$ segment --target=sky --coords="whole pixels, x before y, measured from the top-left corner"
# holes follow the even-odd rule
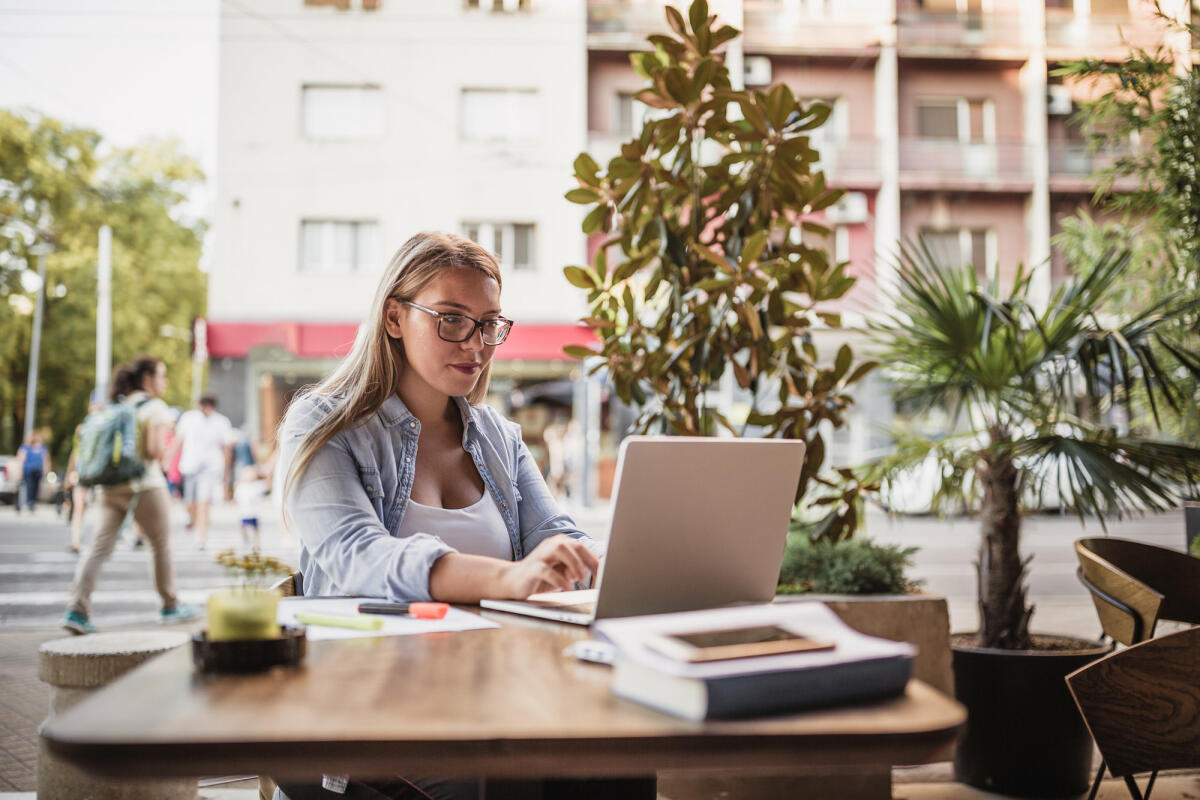
[[[199,160],[211,182],[191,200],[196,211],[205,216],[215,195],[211,183],[216,164],[217,67],[218,0],[0,0],[0,109],[27,107],[68,122],[96,129],[114,146],[127,146],[149,137],[180,139],[184,151]]]

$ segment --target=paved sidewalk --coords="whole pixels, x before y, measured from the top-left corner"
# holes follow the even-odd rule
[[[41,643],[65,635],[60,629],[43,625],[31,628],[15,620],[0,624],[0,768],[0,798],[34,797],[36,774],[36,730],[49,708],[50,689],[37,679],[37,650]],[[916,518],[891,519],[873,512],[868,523],[869,534],[881,540],[922,547],[914,573],[926,579],[926,587],[949,598],[953,629],[967,629],[974,623],[973,582],[970,564],[976,543],[976,522],[969,520],[946,521]],[[1032,597],[1039,605],[1039,629],[1094,634],[1097,626],[1090,601],[1075,582],[1070,540],[1099,530],[1099,525],[1084,529],[1073,519],[1037,517],[1026,524],[1026,543],[1040,552],[1033,565]],[[895,770],[895,800],[995,800],[998,796],[953,783],[949,763]],[[1111,532],[1177,548],[1182,540],[1182,515],[1174,514],[1110,526]],[[1200,800],[1200,772],[1161,776],[1154,791],[1155,800]],[[221,505],[214,515],[212,542],[205,556],[206,560],[220,547],[237,545],[236,508]],[[276,521],[268,520],[263,529],[263,550],[296,564],[297,541],[284,537]],[[200,794],[204,800],[253,800],[257,795],[250,782],[205,787]],[[148,599],[145,611],[114,619],[104,630],[131,630],[153,624],[154,601]],[[577,512],[581,528],[606,534],[607,509]],[[1129,797],[1122,782],[1106,781],[1098,797],[1107,800]],[[178,507],[172,510],[177,534],[186,543]],[[173,626],[180,630],[192,630],[202,623]],[[0,518],[0,538],[5,532]]]

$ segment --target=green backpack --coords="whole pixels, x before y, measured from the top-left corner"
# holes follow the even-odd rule
[[[109,486],[127,483],[143,476],[146,467],[137,456],[137,436],[138,430],[136,411],[149,397],[135,404],[129,404],[122,399],[90,414],[84,420],[79,435],[77,466],[78,481],[81,486]]]

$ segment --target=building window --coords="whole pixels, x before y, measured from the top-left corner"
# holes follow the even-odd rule
[[[540,138],[541,126],[541,107],[537,90],[479,89],[463,89],[461,97],[461,131],[463,139],[469,141],[534,141]]]
[[[478,10],[482,9],[497,12],[506,12],[527,11],[531,10],[532,4],[532,0],[464,0],[464,7],[468,10]]]
[[[347,86],[309,85],[302,88],[302,125],[304,136],[311,139],[370,139],[382,137],[384,130],[383,91],[377,86]]]
[[[917,132],[920,139],[953,140],[962,143],[994,142],[995,127],[993,103],[989,100],[953,99],[934,98],[919,100],[917,104]]]
[[[921,238],[938,265],[948,268],[959,268],[971,264],[979,275],[994,278],[997,268],[995,236],[988,229],[942,229],[922,228],[920,232]]]
[[[331,7],[340,10],[348,10],[352,8],[351,0],[304,0],[305,7]],[[358,4],[363,11],[374,11],[379,9],[381,0],[358,0]]]
[[[503,266],[519,271],[532,271],[536,269],[535,254],[535,225],[526,223],[507,223],[468,222],[463,225],[464,235],[494,253]]]
[[[342,274],[371,271],[377,264],[378,223],[371,221],[302,220],[301,225],[300,272],[316,274]]]

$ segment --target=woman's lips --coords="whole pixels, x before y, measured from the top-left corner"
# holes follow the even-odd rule
[[[460,363],[458,364],[452,364],[451,367],[465,374],[473,374],[478,371],[481,365],[477,363]]]

